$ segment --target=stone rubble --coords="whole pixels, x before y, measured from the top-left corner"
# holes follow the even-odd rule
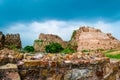
[[[2,49],[4,50],[0,50],[0,57],[3,57],[1,58],[0,58],[3,64],[1,64],[0,69],[0,79],[9,80],[119,80],[120,78],[120,61],[118,60],[111,60],[108,58],[103,56],[102,53],[96,54],[87,54],[79,52],[71,54],[61,55],[63,54],[49,54],[39,55],[38,54],[39,58],[33,58],[38,55],[31,55],[31,59],[26,57],[30,57],[30,55],[25,55],[21,53],[18,53],[12,50],[6,49]],[[11,61],[9,61],[13,58],[14,58],[18,61],[17,62]],[[10,58],[7,61],[3,58],[5,58],[8,57]],[[6,54],[6,57],[5,56]],[[6,76],[8,77],[5,77]],[[12,76],[14,77],[11,77]],[[13,78],[15,79],[12,79]]]

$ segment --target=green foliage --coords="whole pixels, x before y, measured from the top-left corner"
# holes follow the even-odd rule
[[[63,50],[62,46],[58,43],[50,43],[50,44],[45,46],[45,51],[48,53],[55,53],[60,52]]]
[[[71,37],[71,41],[73,39],[76,33],[76,30],[74,30]]]
[[[61,52],[67,54],[69,53],[73,53],[76,52],[76,51],[70,48],[66,48]]]
[[[10,45],[9,48],[13,50],[16,50],[17,52],[18,49],[16,45]]]
[[[39,47],[43,42],[43,40],[39,39],[34,41],[34,42],[38,43]]]
[[[43,42],[43,40],[39,39],[37,40],[34,41],[36,42]]]
[[[32,46],[26,46],[26,48],[25,46],[23,50],[26,52],[34,52],[34,47]]]
[[[120,54],[114,54],[116,55],[109,54],[105,54],[107,57],[115,59],[120,59]]]
[[[116,59],[120,59],[120,53],[117,53],[117,50],[116,50],[110,49],[112,50],[108,50],[102,54],[104,54],[104,55],[110,58]],[[116,52],[116,54],[113,54],[111,53]]]
[[[113,49],[109,50],[105,52],[104,53],[104,54],[111,53],[117,50],[111,50]]]
[[[84,53],[85,52],[89,52],[89,50],[82,50],[80,51]]]

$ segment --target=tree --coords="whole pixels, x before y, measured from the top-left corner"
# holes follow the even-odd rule
[[[27,52],[34,52],[34,47],[32,46],[26,46],[26,48],[25,46],[23,50],[25,50]]]
[[[45,51],[48,53],[55,53],[60,52],[64,49],[63,48],[59,43],[52,43],[54,42],[50,43],[50,44],[45,46]]]

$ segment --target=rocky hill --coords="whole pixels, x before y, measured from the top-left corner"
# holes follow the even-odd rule
[[[77,51],[80,51],[84,49],[89,50],[103,49],[107,50],[105,49],[111,49],[116,48],[120,46],[120,41],[118,40],[109,33],[107,33],[107,34],[102,32],[101,30],[92,28],[90,27],[83,27],[85,26],[81,27],[80,26],[79,30],[76,30],[73,37],[72,38],[71,43],[76,42],[76,43],[78,46]]]
[[[16,46],[17,48],[21,48],[22,46],[20,36],[19,34],[8,34],[4,35],[1,31],[0,33],[0,48],[6,47],[7,48],[11,46]]]

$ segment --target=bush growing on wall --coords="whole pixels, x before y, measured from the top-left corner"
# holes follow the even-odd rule
[[[26,46],[26,48],[25,46],[23,50],[26,52],[34,52],[34,47],[32,46]]]
[[[50,43],[50,44],[45,46],[45,51],[48,53],[57,53],[62,51],[63,49],[63,47],[58,43]]]

